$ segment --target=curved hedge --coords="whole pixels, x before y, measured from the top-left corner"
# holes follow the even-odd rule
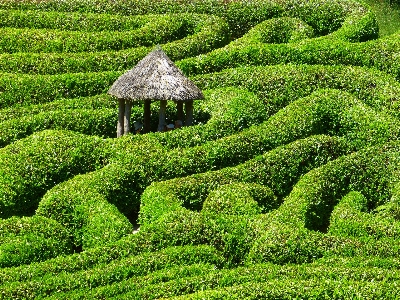
[[[102,139],[65,131],[44,131],[32,135],[25,139],[20,140],[4,148],[0,149],[0,181],[1,189],[0,216],[3,218],[20,215],[31,215],[36,208],[42,196],[49,188],[78,174],[94,170],[100,167],[105,163],[104,159],[107,158],[103,155],[101,147],[105,144]]]
[[[187,35],[191,34],[196,25],[196,16],[182,15],[156,15],[151,19],[149,19],[147,24],[135,30],[125,31],[107,31],[93,32],[67,31],[44,29],[28,29],[0,28],[0,47],[0,53],[33,52],[90,52],[110,50],[119,50],[142,46],[151,46],[164,43],[182,38]]]
[[[155,16],[151,15],[131,16],[125,16],[109,14],[85,13],[80,12],[70,13],[66,13],[55,11],[21,10],[2,9],[0,12],[0,27],[24,28],[39,29],[56,29],[66,31],[86,31],[90,32],[105,31],[129,31],[139,28],[152,21],[154,21]]]
[[[40,32],[48,32],[48,30],[38,30],[38,39],[28,36],[25,47],[36,47],[41,52],[43,48],[49,51],[64,51],[61,53],[35,53],[31,51],[24,53],[0,54],[0,71],[5,72],[11,72],[37,74],[52,74],[85,72],[124,71],[131,68],[149,52],[156,43],[163,44],[163,49],[173,61],[208,52],[229,42],[229,35],[227,23],[224,19],[212,16],[187,14],[169,15],[158,20],[158,16],[153,17],[158,23],[151,23],[133,32],[118,32],[114,31],[94,33],[90,32],[72,32],[54,31],[52,36],[49,32],[47,37],[40,36]],[[20,40],[20,31],[26,31],[28,35],[33,30],[19,29],[12,30],[16,31],[16,42],[18,47],[24,46]],[[7,38],[5,47],[12,47]],[[169,31],[171,26],[176,26],[175,31]],[[86,48],[93,52],[82,52]],[[32,46],[31,39],[36,40]],[[152,35],[160,37],[155,39]],[[54,35],[59,35],[58,39]]]
[[[59,224],[56,221],[38,216],[34,216],[30,218],[25,217],[21,218],[13,217],[0,221],[0,268],[16,266],[49,259],[58,256],[72,253],[72,244],[66,230]]]
[[[55,298],[59,299],[124,298],[152,299],[157,298],[346,298],[357,297],[396,298],[400,247],[397,237],[399,214],[399,78],[398,34],[379,39],[376,18],[369,8],[352,0],[272,1],[191,0],[185,3],[169,0],[124,1],[86,0],[58,1],[0,0],[0,29],[7,44],[0,55],[0,143],[0,227],[6,224],[0,235],[0,298]],[[113,139],[117,113],[117,102],[105,93],[118,76],[135,65],[157,42],[194,83],[204,91],[205,99],[194,103],[194,125],[163,133],[135,134]],[[142,121],[142,102],[135,102],[131,121]],[[168,123],[177,119],[175,104],[169,102],[166,113]],[[155,101],[151,106],[151,126],[157,125],[159,104]]]
[[[348,237],[380,239],[389,237],[390,238],[394,238],[398,235],[400,223],[395,219],[393,215],[387,214],[386,216],[382,214],[383,207],[378,207],[376,212],[372,210],[369,214],[368,201],[360,192],[355,192],[353,191],[344,196],[335,207],[330,217],[329,232],[331,234]]]
[[[106,271],[102,266],[98,269],[94,269],[70,274],[66,274],[56,277],[47,277],[44,282],[42,279],[22,283],[18,282],[7,284],[2,286],[2,296],[9,298],[20,298],[31,299],[38,297],[79,288],[83,288],[89,285],[94,288],[100,285],[110,284],[118,280],[125,279],[135,276],[142,276],[154,271],[174,266],[181,266],[202,263],[214,264],[219,267],[223,260],[218,252],[210,246],[187,246],[185,247],[173,247],[167,248],[158,252],[148,253],[114,262],[108,265]]]

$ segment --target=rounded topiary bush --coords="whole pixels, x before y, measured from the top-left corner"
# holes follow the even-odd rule
[[[210,192],[203,204],[203,212],[207,212],[219,214],[240,215],[255,215],[269,210],[277,205],[276,198],[270,189],[261,185],[255,184],[233,183],[220,186],[219,188]]]
[[[304,228],[300,228],[278,223],[276,224],[271,224],[263,236],[260,237],[254,244],[248,255],[247,260],[248,264],[257,263],[270,262],[278,264],[295,263],[306,263],[311,262],[318,258],[322,257],[325,251],[323,244],[322,245],[323,240],[320,233],[310,231]]]

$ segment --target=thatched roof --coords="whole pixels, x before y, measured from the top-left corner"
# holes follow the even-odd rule
[[[187,78],[183,74],[159,47],[150,53],[138,63],[135,67],[124,74],[117,79],[108,92],[110,94],[120,99],[131,100],[167,100],[186,101],[198,99],[204,99],[203,94],[197,86]]]

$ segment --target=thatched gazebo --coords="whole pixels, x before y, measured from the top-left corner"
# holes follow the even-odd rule
[[[183,103],[185,103],[185,112],[186,114],[184,126],[192,125],[193,117],[193,100],[200,99],[204,99],[204,95],[196,85],[183,75],[183,74],[167,56],[160,47],[158,47],[141,60],[133,69],[128,71],[117,79],[107,93],[117,97],[119,101],[119,115],[117,129],[117,138],[130,132],[130,121],[132,101],[144,100],[144,116],[143,133],[150,132],[150,107],[151,101],[156,100],[160,101],[159,122],[158,131],[164,131],[167,100],[171,100],[176,102],[178,119],[183,120],[184,116],[183,109]]]

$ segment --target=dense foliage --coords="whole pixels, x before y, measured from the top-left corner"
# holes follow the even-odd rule
[[[368,7],[353,0],[272,1],[176,0],[74,0],[68,1],[0,0],[0,299],[31,299],[48,297],[52,299],[146,299],[165,298],[188,299],[288,299],[399,298],[400,210],[400,82],[399,32],[380,38],[376,17]],[[194,102],[194,125],[171,131],[126,135],[116,140],[117,100],[105,94],[116,79],[133,66],[158,44],[176,64],[204,93],[205,99]],[[143,102],[133,102],[131,121],[143,121]],[[151,127],[157,127],[159,103],[151,102]],[[177,119],[176,106],[171,101],[166,112],[168,123]]]

